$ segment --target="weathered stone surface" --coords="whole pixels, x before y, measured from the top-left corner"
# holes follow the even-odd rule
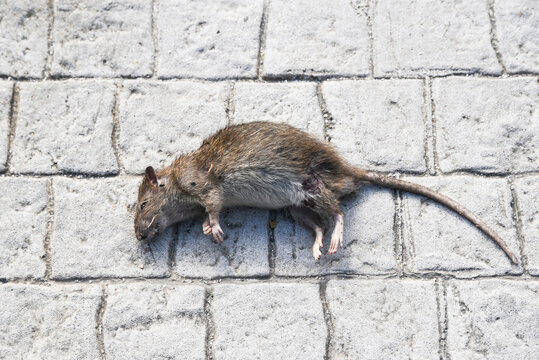
[[[394,253],[395,243],[393,227],[395,207],[391,191],[373,186],[363,186],[359,192],[359,196],[353,196],[342,203],[345,221],[344,230],[344,246],[338,250],[336,255],[326,255],[329,247],[332,229],[326,234],[321,261],[314,260],[312,253],[314,234],[311,230],[296,224],[290,219],[280,216],[277,220],[277,225],[274,231],[276,246],[275,275],[296,276],[341,273],[376,274],[389,273],[395,270],[395,260]]]
[[[478,229],[467,220],[444,206],[413,194],[404,193],[403,233],[408,260],[408,267],[413,271],[454,271],[457,276],[493,275],[510,273],[514,274],[522,271],[520,267],[511,265],[510,261],[493,240]],[[434,189],[453,199],[471,211],[501,236],[511,250],[518,257],[519,253],[515,225],[512,218],[511,202],[512,198],[508,184],[505,179],[492,179],[467,176],[451,176],[447,177],[415,178],[405,179]]]
[[[150,276],[163,276],[168,274],[168,252],[171,230],[167,231],[150,243],[138,242],[135,237],[133,225],[134,209],[137,198],[138,179],[96,179],[88,180],[66,179],[54,179],[55,218],[53,235],[51,241],[52,277],[63,279],[73,277],[77,278]]]
[[[45,271],[45,264],[42,258],[44,254],[44,241],[46,234],[46,209],[47,203],[46,180],[38,179],[0,178],[0,228],[0,278],[6,279],[13,278],[43,278]]]
[[[120,2],[111,2],[107,0],[55,0],[54,5],[54,14],[53,43],[54,54],[52,68],[53,75],[66,76],[128,76],[133,77],[151,75],[153,70],[153,47],[151,21],[152,17],[152,0],[124,0]]]
[[[221,244],[216,243],[211,236],[202,233],[202,218],[185,222],[179,226],[179,239],[176,251],[176,271],[179,275],[187,277],[197,277],[212,278],[230,276],[263,276],[269,274],[268,248],[268,211],[249,208],[240,209],[237,208],[223,211],[219,222],[225,234],[225,241]]]
[[[117,359],[205,359],[205,346],[206,328],[203,310],[204,304],[204,288],[198,286],[162,285],[140,283],[131,285],[110,286],[108,290],[107,305],[103,321],[105,350],[108,358]]]
[[[332,280],[327,284],[327,300],[335,329],[334,340],[330,357],[334,359],[438,359],[438,330],[436,296],[433,281],[405,280]]]
[[[320,359],[324,357],[327,332],[317,284],[288,284],[254,284],[244,285],[238,284],[217,286],[214,291],[213,312],[215,331],[215,339],[213,346],[216,359]]]
[[[0,327],[2,331],[0,338],[0,359],[64,359],[68,358],[77,359],[99,359],[96,331],[96,315],[100,300],[100,291],[98,287],[55,286],[15,285],[8,284],[0,286],[0,296],[2,303],[0,310]]]
[[[488,15],[487,3],[483,1],[442,2],[437,0],[396,2],[389,0],[382,0],[375,3],[373,11],[374,61],[374,76],[394,75],[401,76],[413,74],[443,74],[459,72],[499,74],[501,69],[490,41],[491,24]]]
[[[157,65],[157,73],[159,77],[167,78],[174,77],[226,78],[234,77],[256,77],[256,69],[259,44],[260,23],[263,10],[263,0],[222,0],[207,2],[202,2],[183,0],[161,0],[158,4],[157,16],[158,36],[159,47]]]
[[[47,7],[47,0],[4,0],[0,9],[0,53],[0,75],[7,75],[19,77],[30,77],[37,78],[42,76],[47,58],[47,43],[48,19],[49,15]]]
[[[436,79],[433,83],[433,94],[435,102],[435,116],[440,169],[445,172],[464,170],[480,171],[485,173],[516,172],[539,170],[539,112],[535,111],[539,89],[536,78],[489,79],[453,77],[445,79]]]
[[[518,201],[522,225],[522,229],[524,240],[524,251],[527,258],[529,272],[534,275],[539,275],[539,187],[539,176],[535,175],[517,179],[514,184]]]
[[[168,164],[176,157],[182,153],[190,152],[198,148],[204,139],[226,125],[226,119],[225,104],[228,92],[225,84],[189,82],[185,81],[161,82],[127,81],[121,90],[119,116],[120,125],[119,146],[120,157],[128,173],[142,173],[147,166],[151,165],[157,168]]]
[[[234,123],[245,123],[255,121],[264,121],[286,123],[309,132],[322,140],[324,137],[323,129],[324,123],[318,103],[315,84],[304,82],[278,83],[268,83],[240,82],[235,85],[235,102]]]
[[[0,81],[0,172],[6,171],[7,161],[8,147],[9,125],[9,116],[11,105],[13,83],[5,81]]]
[[[284,75],[367,75],[369,71],[369,45],[366,13],[358,7],[352,7],[348,1],[342,0],[327,1],[321,0],[314,1],[310,0],[291,1],[283,0],[275,0],[270,2],[268,14],[267,33],[263,70],[266,77],[276,77]]]
[[[497,35],[499,42],[499,48],[502,54],[505,65],[509,73],[532,72],[539,73],[539,7],[537,1],[533,0],[523,0],[519,1],[509,0],[496,0],[494,3],[494,8],[496,20]]]
[[[495,280],[470,281],[451,281],[448,286],[447,295],[448,328],[447,341],[447,347],[452,359],[490,359],[494,360],[511,359],[534,359],[539,352],[539,345],[537,341],[539,337],[539,324],[538,299],[539,285],[535,282]]]
[[[113,97],[114,85],[108,82],[68,80],[70,81],[19,83],[20,91],[15,138],[12,145],[13,156],[10,166],[12,172],[41,174],[74,173],[110,174],[119,171],[113,150],[111,138],[113,123],[112,124]]]
[[[424,105],[422,84],[420,80],[365,80],[361,81],[328,81],[321,86],[328,110],[332,115],[335,123],[329,130],[331,141],[345,158],[354,165],[373,170],[424,172],[426,168],[424,156],[424,122],[426,117]]]

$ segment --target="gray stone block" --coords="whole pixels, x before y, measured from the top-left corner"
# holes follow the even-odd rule
[[[224,210],[221,216],[220,223],[225,234],[225,241],[221,244],[216,243],[211,236],[202,233],[202,218],[185,222],[179,226],[179,239],[176,251],[176,273],[181,276],[211,278],[234,276],[262,276],[269,275],[268,246],[268,211],[249,208],[237,209]]]
[[[425,154],[424,147],[426,110],[424,106],[422,81],[418,80],[370,80],[352,81],[330,81],[323,83],[322,89],[328,110],[333,116],[334,124],[329,127],[329,134],[332,142],[343,156],[353,165],[373,170],[422,172],[426,171]]]
[[[285,123],[294,126],[310,133],[321,139],[324,139],[324,123],[318,103],[315,83],[302,82],[280,83],[270,83],[238,82],[235,86],[235,109],[233,123],[245,123],[255,121],[263,121]]]
[[[433,281],[405,280],[330,280],[327,286],[327,301],[333,320],[335,331],[330,358],[337,359],[438,359],[438,329],[436,295]]]
[[[519,207],[522,225],[522,229],[524,240],[524,250],[528,263],[528,271],[533,275],[539,275],[539,191],[539,176],[535,175],[517,179],[514,184]]]
[[[43,278],[45,273],[44,252],[44,241],[46,234],[46,216],[47,196],[45,179],[0,178],[0,225],[0,272],[0,278],[6,279],[15,278]]]
[[[263,0],[222,0],[207,2],[202,2],[183,0],[161,0],[158,4],[157,16],[158,38],[158,47],[157,72],[158,76],[164,78],[180,77],[219,78],[246,77],[255,78],[257,71],[257,58],[258,54],[260,25],[263,8]]]
[[[96,332],[96,316],[101,298],[101,293],[99,287],[91,286],[83,288],[78,286],[45,286],[9,284],[0,286],[0,297],[2,301],[2,306],[0,310],[0,326],[2,333],[0,344],[0,359],[99,359]]]
[[[269,3],[266,43],[264,59],[263,73],[265,77],[277,77],[285,75],[312,75],[317,76],[340,75],[367,75],[369,71],[369,44],[367,22],[367,15],[360,11],[356,12],[349,2],[344,0],[325,1],[321,0],[302,0],[298,1],[274,0]]]
[[[539,7],[537,1],[533,0],[523,0],[519,1],[509,0],[496,0],[494,3],[494,9],[496,20],[497,37],[499,41],[499,50],[501,51],[504,63],[509,73],[533,72],[539,73]]]
[[[435,103],[435,114],[438,155],[441,170],[445,172],[468,170],[490,173],[522,172],[526,171],[539,170],[539,113],[535,110],[539,88],[536,79],[528,78],[492,79],[454,77],[433,80],[433,95]]]
[[[134,77],[151,75],[153,71],[153,64],[154,48],[152,38],[152,0],[125,0],[118,2],[111,2],[107,0],[55,0],[54,5],[54,11],[53,46],[54,54],[51,74],[58,76],[125,76]]]
[[[49,12],[47,6],[47,0],[4,0],[0,9],[0,53],[0,75],[37,78],[42,77],[47,58],[47,37],[49,17]]]
[[[133,277],[137,276],[156,277],[168,275],[168,251],[171,234],[171,230],[166,231],[149,244],[145,242],[139,242],[135,239],[133,218],[137,195],[138,179],[101,179],[83,180],[58,178],[53,180],[54,190],[55,212],[54,230],[51,242],[52,274],[56,279],[114,277]]]
[[[6,81],[0,81],[0,173],[6,171],[7,162],[9,134],[9,130],[10,119],[9,119],[11,104],[13,83]]]
[[[205,359],[205,346],[206,328],[203,309],[204,305],[204,288],[199,286],[164,285],[141,283],[127,285],[109,286],[106,309],[103,320],[104,341],[107,358],[122,359]]]
[[[324,357],[327,332],[317,284],[275,284],[245,284],[223,285],[215,287],[213,303],[213,314],[215,330],[215,337],[213,348],[216,359],[320,359]]]
[[[539,344],[537,340],[539,336],[538,323],[539,323],[538,300],[539,285],[534,282],[499,280],[490,279],[478,281],[451,281],[448,286],[447,295],[448,331],[447,336],[447,346],[448,352],[452,359],[490,359],[494,360],[515,359],[535,359],[539,351]]]
[[[319,275],[335,273],[374,274],[390,273],[395,271],[396,263],[394,253],[395,243],[393,227],[395,207],[391,191],[371,186],[363,186],[359,192],[359,196],[355,195],[342,202],[344,214],[344,246],[333,255],[326,255],[329,248],[332,228],[326,235],[321,259],[317,262],[312,255],[312,248],[314,241],[314,233],[310,230],[296,224],[290,219],[280,216],[277,220],[277,225],[274,231],[276,246],[275,275],[296,276]]]
[[[490,41],[490,32],[491,28],[486,1],[462,1],[464,2],[431,0],[425,1],[415,0],[403,2],[397,2],[389,0],[382,0],[374,3],[373,14],[374,57],[374,76],[404,76],[429,74],[438,75],[452,73],[474,73],[501,74],[501,69]]]
[[[111,137],[113,124],[112,119],[114,85],[109,82],[67,80],[63,81],[24,83],[19,84],[20,90],[15,136],[12,146],[13,155],[10,167],[11,171],[17,173],[43,174],[72,173],[113,174],[119,172],[112,145]]]
[[[125,168],[128,173],[142,173],[147,166],[151,165],[156,168],[171,164],[172,160],[181,154],[196,150],[201,144],[203,139],[211,135],[219,129],[225,127],[227,122],[225,108],[227,93],[226,84],[206,83],[182,81],[162,82],[132,81],[126,81],[120,93],[119,116],[120,128],[119,133],[119,152]]]
[[[433,271],[452,271],[452,275],[465,277],[483,275],[517,274],[523,272],[520,267],[512,265],[502,250],[495,244],[493,240],[478,229],[467,220],[451,210],[440,204],[422,197],[408,193],[403,193],[403,234],[408,262],[407,266],[412,272]],[[518,257],[519,251],[511,205],[512,198],[508,183],[503,179],[482,178],[467,176],[449,176],[447,177],[409,178],[405,179],[423,185],[440,192],[458,202],[471,211],[501,236],[511,250]]]

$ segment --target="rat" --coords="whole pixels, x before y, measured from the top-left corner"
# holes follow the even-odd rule
[[[343,243],[344,214],[338,202],[342,197],[358,190],[363,183],[370,183],[383,187],[405,191],[424,196],[440,203],[461,215],[493,239],[515,265],[519,262],[498,234],[471,212],[450,198],[427,187],[352,166],[343,159],[329,142],[325,142],[308,133],[286,124],[263,122],[253,122],[225,127],[203,141],[199,149],[188,154],[181,155],[168,166],[156,171],[151,166],[147,167],[139,189],[135,220],[135,233],[138,240],[150,240],[169,226],[197,216],[205,216],[201,230],[220,244],[224,239],[224,233],[218,220],[222,210],[229,207],[246,206],[270,209],[287,208],[295,221],[313,230],[315,237],[313,248],[313,257],[320,260],[324,234],[332,224],[333,226],[328,254],[334,254]]]

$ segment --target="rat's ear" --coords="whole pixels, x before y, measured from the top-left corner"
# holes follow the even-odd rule
[[[157,177],[153,168],[154,167],[148,166],[145,171],[145,176],[154,186],[158,186]]]

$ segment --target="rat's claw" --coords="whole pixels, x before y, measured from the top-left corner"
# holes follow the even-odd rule
[[[218,243],[222,243],[224,240],[224,233],[219,224],[215,224],[215,225],[211,227],[211,230],[214,238]]]

